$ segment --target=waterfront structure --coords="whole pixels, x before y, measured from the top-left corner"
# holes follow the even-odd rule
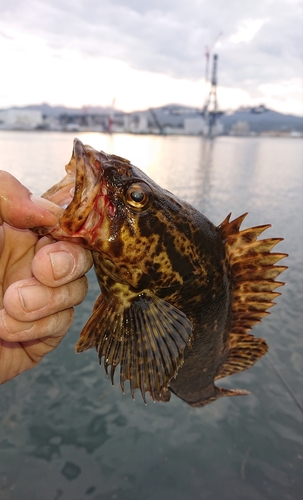
[[[93,131],[105,133],[159,134],[166,135],[197,135],[209,137],[209,125],[205,116],[200,109],[178,104],[173,104],[126,113],[116,109],[96,107],[88,107],[80,109],[42,104],[21,108],[13,108],[0,110],[0,130],[53,130],[78,132],[79,131]],[[223,135],[234,135],[241,136],[265,134],[276,135],[290,135],[294,137],[302,137],[303,131],[303,120],[300,116],[285,115],[266,108],[263,104],[256,107],[241,108],[224,112],[212,127],[212,136]]]
[[[20,109],[16,108],[12,108],[5,110],[0,110],[0,128],[4,129],[27,130],[31,130],[39,128],[43,125],[43,116],[41,111],[37,110]]]

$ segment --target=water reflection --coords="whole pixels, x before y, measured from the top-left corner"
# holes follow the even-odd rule
[[[200,152],[198,156],[198,162],[196,168],[196,182],[194,188],[193,194],[193,198],[191,202],[195,207],[203,213],[207,213],[209,209],[210,205],[210,201],[212,193],[212,168],[213,162],[214,140],[206,138],[201,138],[199,146],[200,146]]]

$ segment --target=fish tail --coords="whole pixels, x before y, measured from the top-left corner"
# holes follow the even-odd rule
[[[213,395],[206,399],[204,398],[194,403],[188,403],[193,407],[201,407],[216,400],[221,397],[230,396],[242,396],[251,394],[248,391],[244,390],[237,389],[233,390],[228,389],[220,388],[214,385],[214,390]]]

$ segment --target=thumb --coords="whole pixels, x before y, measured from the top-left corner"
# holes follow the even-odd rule
[[[0,171],[0,224],[5,222],[17,228],[23,229],[38,226],[52,226],[56,224],[59,216],[62,212],[62,208],[42,198],[32,196],[29,190],[24,186],[14,177],[6,171]]]

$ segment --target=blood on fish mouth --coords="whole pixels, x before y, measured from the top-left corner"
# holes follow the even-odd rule
[[[113,203],[109,199],[107,186],[103,176],[103,169],[102,160],[95,162],[89,162],[83,148],[83,144],[75,138],[72,158],[66,168],[66,176],[42,196],[58,205],[62,208],[62,212],[58,220],[58,224],[49,232],[55,237],[70,239],[74,242],[89,248],[91,243],[103,232],[102,225],[105,214],[111,218],[115,216],[115,208]]]

